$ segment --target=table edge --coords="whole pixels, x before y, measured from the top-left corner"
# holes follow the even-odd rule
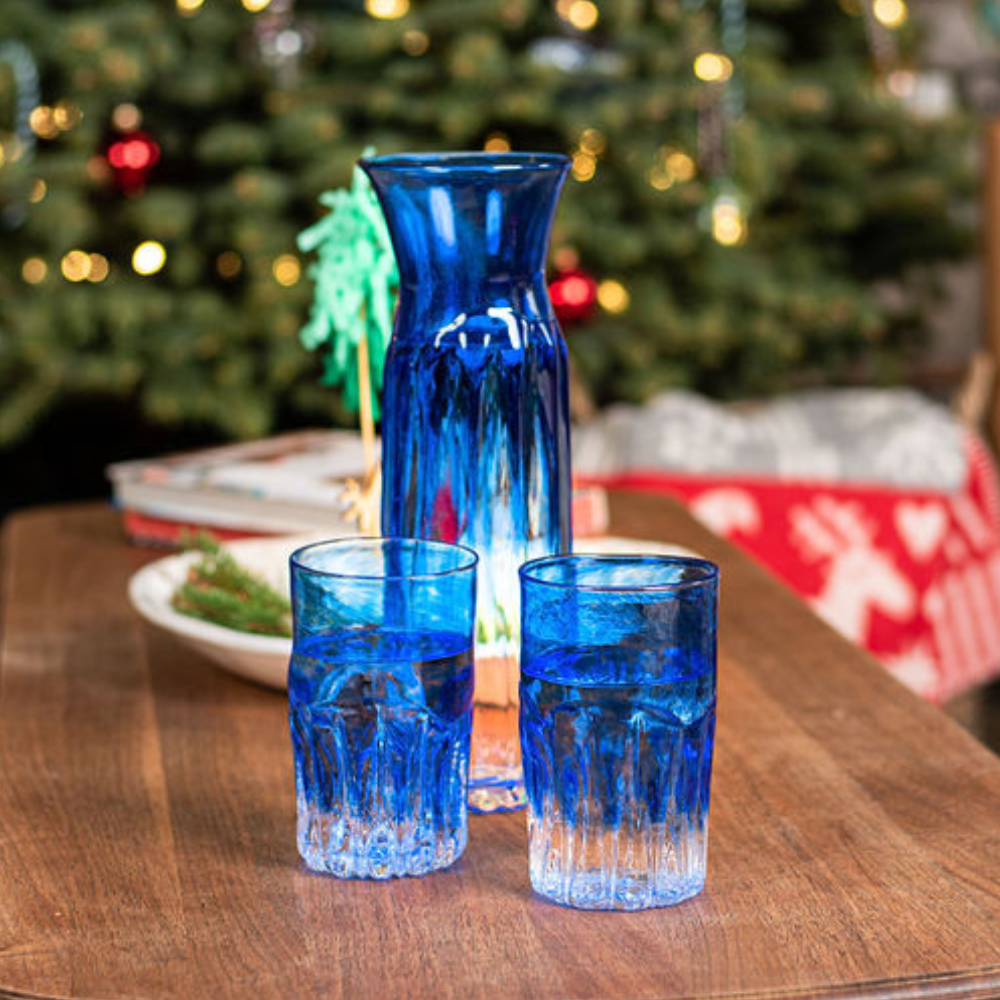
[[[991,965],[972,970],[965,970],[933,975],[919,974],[884,980],[871,980],[854,984],[806,986],[763,991],[710,994],[702,1000],[996,1000],[1000,995],[1000,965]]]
[[[919,974],[894,979],[872,980],[855,984],[802,986],[760,991],[709,993],[701,995],[701,1000],[996,1000],[1000,995],[1000,965],[991,965],[972,970],[943,973],[930,976]],[[0,985],[0,1000],[80,1000],[63,994],[26,992]],[[677,1000],[678,994],[662,994],[659,1000]],[[116,1000],[113,994],[106,997],[93,996],[90,1000]]]

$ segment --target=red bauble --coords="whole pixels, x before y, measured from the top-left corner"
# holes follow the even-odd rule
[[[561,271],[549,285],[549,293],[553,308],[561,325],[567,326],[584,321],[593,313],[597,300],[597,282],[591,275],[580,269]]]
[[[116,186],[126,194],[139,194],[144,189],[151,171],[160,158],[160,146],[145,132],[133,132],[116,139],[108,146],[106,157],[112,170]]]

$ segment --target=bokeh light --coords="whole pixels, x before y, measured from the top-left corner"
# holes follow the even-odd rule
[[[597,289],[597,300],[602,309],[609,313],[615,314],[623,312],[627,309],[630,303],[630,296],[624,285],[615,279],[607,279],[600,282]]]
[[[144,136],[115,141],[109,148],[107,157],[110,164],[115,168],[141,171],[150,168],[159,158],[159,146]]]
[[[41,139],[52,139],[58,136],[59,128],[55,121],[53,109],[46,105],[39,105],[30,112],[28,121],[31,129]]]
[[[164,246],[156,241],[151,240],[140,243],[135,249],[132,256],[132,267],[139,275],[148,276],[155,274],[163,268],[166,262],[167,256]]]
[[[69,102],[61,101],[52,109],[52,120],[56,128],[61,131],[67,131],[75,127],[83,119],[83,113],[81,109]]]
[[[553,265],[560,271],[568,271],[577,268],[579,264],[579,254],[577,250],[570,246],[564,246],[557,249],[553,255]]]
[[[131,103],[121,103],[114,108],[112,114],[112,123],[116,129],[122,132],[132,132],[139,128],[142,123],[142,114],[138,107]]]
[[[401,18],[406,15],[409,9],[409,0],[365,0],[365,10],[371,17],[388,20]]]
[[[578,181],[585,182],[591,180],[596,173],[597,161],[593,155],[582,150],[577,150],[572,157],[572,176]]]
[[[48,272],[48,267],[44,260],[38,257],[30,257],[23,262],[22,269],[22,277],[25,282],[29,284],[36,285],[45,280]]]
[[[885,26],[893,29],[901,27],[906,21],[908,17],[908,10],[904,0],[874,0],[872,11],[876,19]]]
[[[90,265],[86,280],[95,283],[103,281],[107,278],[110,272],[110,264],[106,257],[99,253],[90,253]]]
[[[596,4],[590,0],[557,0],[556,7],[556,13],[573,27],[582,31],[592,30],[596,25],[599,19],[599,10]]]
[[[242,259],[238,253],[230,249],[219,254],[216,260],[216,267],[218,272],[223,278],[230,279],[235,278],[241,272],[243,264]]]
[[[680,150],[666,152],[664,159],[664,166],[678,182],[685,182],[691,180],[695,175],[697,166],[693,158]]]
[[[746,221],[738,204],[733,198],[724,196],[717,199],[711,208],[711,226],[713,238],[723,246],[736,246],[745,240],[747,232]]]
[[[503,132],[493,132],[487,136],[483,147],[485,151],[495,153],[501,153],[511,151],[511,144],[509,138]]]
[[[416,30],[409,30],[404,33],[402,40],[402,45],[404,50],[408,55],[415,56],[423,55],[428,49],[430,44],[429,36],[425,32]]]
[[[693,68],[696,77],[706,82],[722,82],[729,79],[733,72],[733,63],[727,56],[712,52],[705,52],[698,55],[694,61]]]
[[[660,166],[655,166],[649,171],[648,178],[650,184],[655,190],[664,191],[673,186],[676,181],[675,175],[671,172]]]
[[[297,257],[292,254],[284,254],[275,259],[272,269],[273,275],[278,284],[287,287],[293,286],[299,281],[301,274],[301,265]]]
[[[91,259],[89,254],[79,249],[74,249],[65,254],[60,263],[60,269],[63,276],[66,280],[74,283],[84,281],[89,275],[91,268]]]

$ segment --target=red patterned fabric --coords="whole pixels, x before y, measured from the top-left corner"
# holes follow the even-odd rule
[[[1000,497],[996,469],[983,442],[970,433],[966,442],[968,475],[962,488],[953,493],[859,484],[787,481],[734,476],[722,478],[636,470],[601,481],[603,485],[670,493],[680,497],[705,524],[748,551],[800,594],[818,613],[843,634],[875,655],[899,680],[928,700],[941,703],[1000,674]]]

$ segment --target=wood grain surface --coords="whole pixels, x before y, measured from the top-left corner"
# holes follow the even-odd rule
[[[124,544],[112,511],[96,507],[53,508],[17,514],[3,528],[0,594],[0,997],[173,998],[416,1000],[659,998],[1000,997],[1000,762],[935,709],[911,696],[874,663],[822,625],[781,585],[664,499],[622,494],[613,499],[614,532],[681,542],[722,563],[723,572],[719,721],[712,801],[708,885],[702,896],[673,908],[630,915],[565,910],[532,895],[528,884],[524,814],[472,818],[467,854],[448,872],[389,883],[344,882],[307,873],[296,859],[291,756],[283,697],[226,675],[137,619],[124,596],[128,577],[153,556]]]

